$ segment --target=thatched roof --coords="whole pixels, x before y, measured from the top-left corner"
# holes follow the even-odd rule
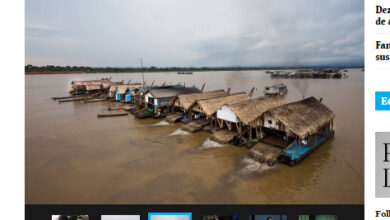
[[[87,91],[96,90],[97,90],[101,89],[101,85],[85,85]]]
[[[110,91],[117,91],[118,88],[118,93],[120,94],[124,94],[128,88],[129,89],[132,91],[136,88],[140,87],[141,85],[142,87],[142,84],[136,83],[134,84],[128,84],[116,85],[112,85],[110,89]]]
[[[120,94],[125,94],[127,89],[129,89],[129,85],[116,85],[115,88],[116,88],[115,91]]]
[[[172,100],[172,104],[173,102],[174,104],[175,100],[179,100],[180,104],[187,110],[197,101],[195,100],[206,99],[215,98],[220,97],[227,96],[227,92],[226,92],[223,90],[217,90],[213,91],[203,92],[199,93],[183,94],[175,96]]]
[[[255,99],[251,99],[235,103],[232,103],[227,105],[231,110],[231,111],[235,113],[242,123],[246,125],[260,117],[263,113],[272,108],[286,104],[284,103],[286,102],[282,99],[277,97],[260,97]]]
[[[246,100],[250,99],[249,95],[244,92],[240,93],[235,93],[228,96],[221,97],[209,99],[205,99],[199,100],[196,101],[205,114],[209,116],[213,115],[219,108],[225,104],[230,103]]]
[[[71,84],[74,86],[91,85],[98,85],[105,84],[109,84],[112,82],[109,80],[87,80],[83,81],[73,81]]]
[[[291,103],[274,108],[268,111],[268,112],[272,114],[276,120],[281,122],[285,126],[288,133],[293,133],[300,137],[300,138],[304,138],[310,135],[317,133],[319,128],[323,126],[334,119],[335,115],[330,109],[314,97],[309,97],[309,98],[296,102]]]

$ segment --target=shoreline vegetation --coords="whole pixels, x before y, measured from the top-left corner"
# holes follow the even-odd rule
[[[329,68],[337,68],[341,69],[352,68],[364,68],[364,65],[347,65],[343,66],[339,65],[319,66],[275,66],[253,67],[248,66],[246,67],[239,66],[221,67],[157,67],[153,66],[141,68],[139,67],[98,67],[76,66],[57,66],[51,65],[41,66],[25,65],[25,75],[50,74],[77,74],[100,73],[138,73],[142,71],[145,72],[181,72],[186,71],[190,72],[209,71],[234,71],[257,70],[275,70],[298,69],[315,69],[319,70]]]

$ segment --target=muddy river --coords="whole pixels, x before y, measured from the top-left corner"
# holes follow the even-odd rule
[[[25,75],[25,150],[26,204],[147,204],[154,203],[174,204],[178,203],[197,204],[362,204],[364,200],[364,72],[359,69],[349,69],[347,79],[272,79],[263,71],[242,71],[196,72],[191,75],[179,75],[175,73],[145,73],[145,80],[150,84],[154,79],[156,84],[185,82],[187,86],[201,86],[206,83],[205,90],[225,89],[230,88],[232,92],[249,91],[256,86],[254,97],[262,96],[265,86],[284,82],[288,87],[288,93],[285,97],[285,101],[296,101],[309,96],[322,97],[324,103],[335,112],[335,136],[298,165],[293,167],[281,164],[271,167],[256,162],[245,157],[247,148],[228,145],[221,145],[209,140],[210,134],[203,131],[192,134],[179,130],[183,123],[169,124],[163,120],[149,119],[140,120],[131,115],[123,117],[109,118],[97,118],[97,114],[107,112],[107,107],[120,104],[104,102],[91,103],[71,102],[59,104],[50,97],[67,95],[71,81],[112,76],[114,81],[126,80],[141,81],[143,77],[139,73],[116,74],[33,75]]]

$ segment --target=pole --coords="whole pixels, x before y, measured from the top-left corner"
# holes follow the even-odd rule
[[[143,61],[141,57],[140,59],[141,65],[142,79],[142,84],[144,87],[145,82],[144,84],[144,78],[143,65]]]

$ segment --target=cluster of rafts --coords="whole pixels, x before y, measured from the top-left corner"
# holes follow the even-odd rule
[[[295,72],[281,71],[266,71],[267,74],[270,74],[271,78],[291,78],[300,79],[304,78],[321,79],[331,79],[329,78],[337,79],[348,78],[348,76],[345,72],[349,71],[348,70],[334,69],[316,70],[308,69],[302,69],[300,70],[296,70]]]
[[[108,110],[124,109],[119,113],[102,114],[97,117],[127,115],[131,113],[140,119],[149,117],[164,118],[167,122],[172,123],[181,121],[185,125],[180,129],[190,132],[196,132],[202,130],[212,133],[211,140],[224,144],[231,144],[249,147],[248,156],[258,161],[272,165],[277,161],[291,165],[295,165],[334,135],[333,122],[335,115],[321,100],[311,97],[296,102],[286,103],[280,95],[252,98],[253,90],[249,92],[230,93],[230,90],[203,91],[205,85],[200,89],[194,87],[187,87],[183,85],[170,85],[150,86],[139,83],[128,84],[118,83],[113,83],[108,79],[101,80],[72,82],[71,97],[57,97],[58,101],[73,99],[73,101],[114,101],[124,103],[121,107],[112,108]],[[284,85],[278,85],[273,88],[264,91],[277,91],[276,95],[287,91]]]

